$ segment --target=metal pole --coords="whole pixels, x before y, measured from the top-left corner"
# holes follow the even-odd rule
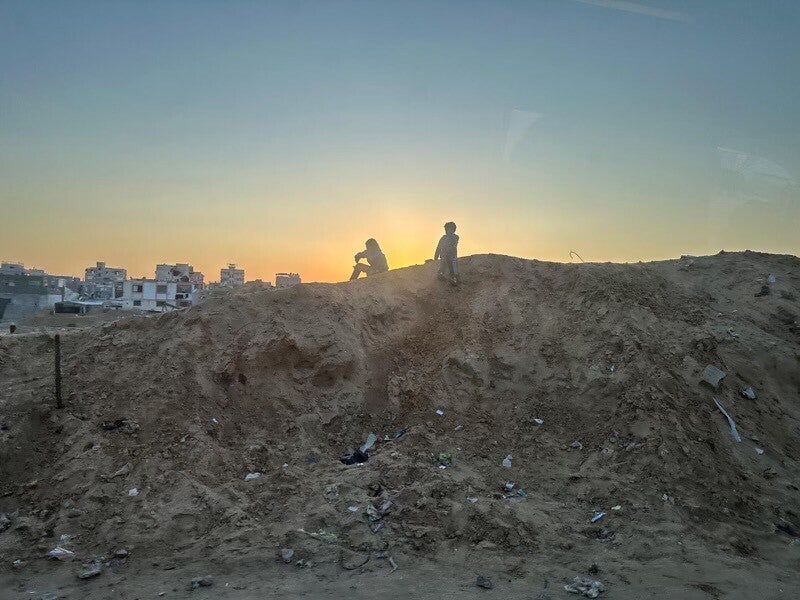
[[[63,403],[61,385],[61,352],[60,335],[56,334],[54,338],[55,346],[55,372],[54,376],[55,382],[55,387],[56,407],[59,409],[63,408]]]

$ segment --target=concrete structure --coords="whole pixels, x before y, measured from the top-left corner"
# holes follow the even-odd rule
[[[220,269],[220,285],[228,287],[239,287],[244,285],[245,281],[245,274],[244,269],[237,269],[235,263],[230,263],[226,269]]]
[[[22,263],[2,262],[0,265],[0,274],[5,275],[25,275],[25,268]]]
[[[138,309],[149,311],[166,312],[180,308],[190,307],[196,300],[198,292],[202,286],[189,282],[162,281],[147,279],[134,279],[123,282],[123,296],[121,300],[123,309]]]
[[[10,274],[0,273],[0,321],[16,321],[37,310],[52,308],[59,301],[63,300],[63,290],[58,288],[50,288],[45,275]]]
[[[301,283],[301,279],[298,273],[277,273],[276,278],[275,287],[279,289],[287,288]]]
[[[195,271],[192,266],[186,263],[179,263],[175,264],[157,264],[154,279],[160,282],[174,282],[191,283],[202,287],[204,283],[204,276],[201,272]]]
[[[108,267],[105,262],[97,262],[95,267],[89,267],[85,269],[85,274],[84,283],[81,290],[81,295],[88,298],[95,299],[109,299],[122,297],[123,292],[122,285],[128,275],[126,269],[117,267]]]

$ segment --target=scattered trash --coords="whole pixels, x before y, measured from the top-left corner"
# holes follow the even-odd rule
[[[335,500],[338,496],[338,486],[335,484],[331,484],[327,486],[324,491],[323,495],[326,500],[331,501]]]
[[[101,424],[101,428],[108,431],[117,431],[128,434],[134,433],[139,430],[139,424],[124,417],[113,421],[106,421]]]
[[[138,496],[139,492],[137,488],[135,487],[128,489],[128,494],[130,497],[134,497]]]
[[[281,467],[285,469],[289,467],[289,464],[288,463],[284,463]]]
[[[713,365],[707,365],[703,372],[703,380],[717,390],[722,380],[727,374]]]
[[[77,574],[78,579],[89,579],[98,576],[102,571],[102,565],[99,563],[92,563]]]
[[[503,487],[504,491],[509,492],[513,491],[515,484],[514,482],[506,482]]]
[[[48,558],[55,559],[63,561],[68,561],[74,559],[75,553],[69,550],[59,546],[57,546],[51,550],[47,554]]]
[[[735,338],[739,338],[740,337],[732,328],[728,328],[727,331],[728,334]]]
[[[286,548],[282,548],[280,551],[283,562],[287,564],[291,563],[295,554],[293,549]]]
[[[442,416],[444,415],[444,411],[442,409],[438,409],[435,411],[437,415]]]
[[[741,442],[741,438],[736,428],[736,425],[733,419],[725,410],[718,400],[714,399],[715,404],[722,413],[727,419],[731,430],[731,434],[733,438],[736,442]]]
[[[207,576],[193,578],[191,582],[191,589],[193,590],[197,589],[201,587],[209,587],[213,585],[213,577],[206,575]]]
[[[359,506],[353,505],[355,506],[349,506],[347,510],[354,513],[359,512],[360,508]]]
[[[247,474],[246,475],[244,479],[246,482],[254,480],[261,477],[263,473],[259,472],[251,472]]]
[[[534,418],[534,422],[538,425],[543,425],[544,421],[543,419],[539,418]]]
[[[503,460],[502,462],[502,466],[506,468],[511,468],[512,466],[512,455],[507,455]]]
[[[476,586],[485,589],[494,589],[494,584],[490,578],[482,575],[478,575],[476,579]]]
[[[443,452],[438,454],[438,461],[440,466],[446,468],[452,466],[452,454],[445,452]]]
[[[672,504],[674,504],[674,497],[670,496],[665,493],[661,496],[662,501]]]
[[[212,418],[211,421],[215,424],[219,424],[219,422],[216,418]]]
[[[768,279],[768,283],[772,284],[776,283],[776,276],[773,274],[769,274]]]
[[[757,293],[753,295],[756,297],[761,297],[766,296],[770,294],[770,289],[768,285],[762,285],[761,290]]]
[[[388,560],[392,568],[391,572],[393,572],[397,570],[398,568],[398,566],[392,557],[389,557]]]
[[[570,447],[574,449],[581,450],[583,449],[583,446],[581,442],[577,441],[573,441],[570,445]]]
[[[336,534],[323,530],[319,530],[315,532],[308,532],[303,529],[300,529],[299,532],[304,533],[317,540],[322,541],[326,543],[334,543],[338,542],[338,537]]]
[[[605,512],[600,512],[598,511],[593,515],[591,519],[591,523],[595,523],[601,520],[606,514]]]
[[[466,501],[473,504],[478,502],[478,498],[476,497],[468,497],[467,496]]]
[[[128,550],[124,548],[117,548],[114,552],[114,557],[119,558],[126,558],[130,555],[129,554]]]
[[[619,511],[623,508],[622,507],[621,505],[616,505],[610,508],[612,509],[610,510],[615,511]]]
[[[407,430],[403,429],[402,429],[390,434],[388,434],[383,437],[384,441],[389,441],[398,439],[406,434]]]
[[[385,527],[385,523],[382,521],[371,523],[370,528],[373,533],[376,533]]]
[[[26,561],[19,559],[15,559],[12,564],[12,568],[18,570],[27,565]]]
[[[464,428],[463,427],[462,425],[457,425],[454,429],[454,431],[459,431]]]
[[[374,433],[370,433],[367,438],[366,442],[359,448],[360,452],[365,453],[372,448],[377,440],[377,436]]]
[[[757,454],[762,455],[764,454],[764,450],[762,448],[756,447],[754,449]]]
[[[374,433],[370,433],[367,438],[366,442],[354,452],[341,457],[340,460],[344,465],[360,464],[368,461],[369,457],[368,452],[372,447],[377,439],[377,437]]]
[[[755,391],[752,387],[749,386],[741,390],[741,395],[751,400],[755,400],[757,399],[757,395]]]
[[[614,373],[616,369],[616,366],[612,364],[609,369],[611,373]]]
[[[133,466],[129,463],[127,463],[121,467],[111,476],[113,477],[123,476],[128,475]]]
[[[370,521],[378,521],[382,519],[382,515],[378,510],[373,504],[367,504],[365,511]]]
[[[596,598],[605,591],[605,586],[599,581],[580,576],[575,576],[572,584],[568,584],[564,586],[565,590],[571,593],[582,594],[586,597],[591,598]]]

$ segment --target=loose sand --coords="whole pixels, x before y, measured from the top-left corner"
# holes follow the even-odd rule
[[[305,285],[282,291],[240,290],[180,313],[125,319],[62,332],[65,410],[52,408],[52,341],[42,332],[0,338],[0,453],[0,532],[0,598],[93,598],[232,598],[578,598],[563,590],[576,574],[603,581],[606,598],[788,599],[800,597],[800,541],[790,533],[800,526],[800,259],[747,252],[642,264],[555,264],[498,256],[462,258],[463,284],[458,290],[436,280],[432,265],[405,268],[355,283]],[[346,466],[338,458],[361,445],[371,431],[380,436],[366,464]],[[699,382],[708,363],[728,373],[717,390]],[[75,574],[93,560],[108,563],[96,578],[81,581]],[[76,552],[72,562],[47,561],[45,554],[57,545]],[[734,417],[743,441],[735,442],[714,398]],[[371,522],[365,510],[392,500],[384,518]],[[189,591],[191,578],[213,575],[214,585]],[[754,297],[771,273],[777,275],[769,296]],[[491,577],[494,590],[477,588],[476,575]],[[506,481],[527,494],[504,498]],[[440,469],[439,453],[450,453],[452,465]],[[759,394],[754,401],[739,394],[748,385]],[[289,564],[281,560],[282,547],[295,551]],[[404,428],[407,434],[390,442],[382,438]],[[127,558],[111,558],[118,547],[128,550]],[[114,431],[101,424],[126,418]]]

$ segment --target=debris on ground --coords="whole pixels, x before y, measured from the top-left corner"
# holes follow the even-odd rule
[[[751,400],[755,400],[757,399],[757,395],[755,391],[752,387],[748,386],[748,387],[742,389],[741,392],[742,396],[743,396]]]
[[[346,465],[358,464],[366,462],[369,460],[368,452],[372,447],[378,438],[374,433],[370,433],[367,438],[366,442],[354,452],[343,455],[340,459],[341,462]]]
[[[438,409],[435,411],[437,415],[442,416],[444,415],[444,410],[440,409]]]
[[[293,549],[286,548],[282,548],[280,551],[283,562],[288,564],[292,562],[295,553]]]
[[[770,294],[770,287],[767,285],[762,285],[760,291],[753,295],[756,297],[760,297],[767,296]]]
[[[102,564],[94,562],[88,565],[77,574],[78,579],[89,579],[97,576],[101,574],[102,570]]]
[[[438,462],[441,468],[446,468],[452,466],[452,455],[446,452],[442,452],[438,454]]]
[[[124,417],[111,421],[106,421],[101,424],[101,429],[108,431],[116,431],[121,433],[130,434],[137,432],[140,428],[137,422]]]
[[[544,424],[544,420],[540,418],[533,418],[534,422],[538,425],[542,425]]]
[[[719,388],[721,381],[726,377],[726,373],[720,369],[712,365],[707,365],[703,372],[703,380],[715,389]]]
[[[476,586],[485,589],[493,589],[494,587],[493,581],[488,577],[482,575],[478,575],[476,579]]]
[[[714,399],[715,404],[722,413],[726,418],[729,424],[729,425],[733,439],[737,442],[741,442],[741,438],[737,430],[736,425],[733,419],[726,411],[717,399]]]
[[[584,448],[583,447],[582,443],[576,440],[571,443],[570,446],[573,449],[581,450]]]
[[[209,587],[213,585],[213,577],[209,575],[205,575],[207,576],[193,578],[191,582],[191,589],[193,590],[197,589],[201,587]]]
[[[601,512],[597,511],[599,512],[595,512],[591,519],[591,523],[595,523],[601,520],[606,514],[605,512]]]
[[[59,546],[57,546],[48,552],[47,556],[51,559],[55,559],[63,561],[68,561],[74,559],[75,553],[69,550]]]
[[[247,473],[244,479],[246,482],[254,480],[261,477],[263,473],[259,472],[249,472],[251,473]]]
[[[134,487],[133,487],[128,490],[128,496],[133,497],[134,497],[138,496],[139,492],[138,488]]]
[[[337,535],[333,533],[323,530],[319,530],[315,532],[310,532],[300,529],[299,531],[308,535],[313,538],[326,543],[336,543],[339,539]]]
[[[502,461],[502,466],[506,468],[511,468],[512,466],[512,455],[507,455]]]
[[[571,593],[580,594],[588,598],[596,598],[605,591],[605,586],[599,581],[581,576],[575,576],[572,583],[564,586],[565,590]]]

